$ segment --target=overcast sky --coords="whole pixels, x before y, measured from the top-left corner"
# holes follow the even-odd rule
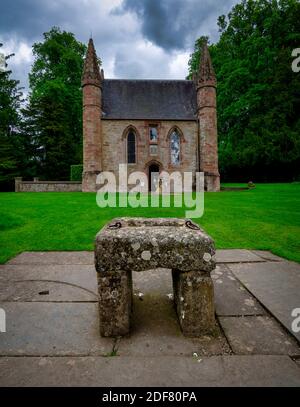
[[[34,42],[42,40],[42,34],[55,25],[64,30],[73,32],[78,40],[86,43],[92,33],[98,56],[102,59],[105,78],[148,78],[183,79],[187,74],[187,63],[194,44],[195,39],[202,35],[208,35],[213,43],[218,39],[217,16],[228,13],[237,0],[1,0],[0,17],[0,40],[4,45],[1,52],[9,53],[14,52],[16,56],[9,60],[9,67],[13,72],[13,77],[20,80],[22,85],[26,87],[28,83],[27,78],[33,59],[31,47]]]

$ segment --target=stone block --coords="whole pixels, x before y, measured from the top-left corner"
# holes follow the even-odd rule
[[[182,271],[199,270],[199,272],[205,272],[210,273],[215,267],[215,250],[213,240],[197,225],[189,220],[173,218],[116,218],[108,225],[103,228],[96,236],[95,251],[95,262],[96,270],[100,273],[117,270],[140,271],[158,268],[158,267],[174,269]]]
[[[100,329],[100,334],[105,337],[116,336],[120,336],[128,334],[130,329],[130,323],[132,307],[132,281],[131,272],[120,270],[104,275],[98,274],[99,307]]]
[[[194,271],[182,273],[177,270],[172,270],[174,293],[174,300],[180,325],[184,335],[198,337],[207,334],[213,334],[215,331],[215,327],[214,292],[212,279],[206,275],[201,275],[198,271]]]
[[[214,256],[215,250],[213,241],[206,233],[190,220],[171,218],[120,218],[114,220],[97,234],[95,245],[95,265],[98,275],[100,322],[100,332],[102,336],[115,336],[128,334],[130,327],[130,318],[132,303],[132,282],[131,275],[132,271],[140,271],[161,268],[169,268],[173,269],[174,288],[178,313],[180,324],[184,334],[191,336],[199,336],[214,330],[214,322],[213,285],[210,275],[215,266]],[[183,296],[184,303],[179,302]]]

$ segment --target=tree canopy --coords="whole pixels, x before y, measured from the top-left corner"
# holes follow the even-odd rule
[[[0,183],[9,181],[18,174],[18,153],[16,153],[17,148],[18,130],[20,119],[19,111],[23,96],[18,81],[11,78],[11,71],[7,69],[8,61],[14,54],[4,56],[1,61],[2,63],[0,67]],[[3,45],[0,42],[0,49]]]
[[[70,172],[70,165],[80,163],[82,159],[82,106],[81,75],[83,67],[84,56],[86,49],[85,45],[76,40],[73,34],[54,27],[44,35],[44,41],[33,45],[34,62],[29,76],[30,90],[28,105],[23,111],[24,122],[23,129],[30,137],[34,146],[35,156],[38,163],[39,175],[43,178],[55,180],[68,179]]]
[[[218,113],[219,151],[220,170],[223,180],[250,180],[291,180],[300,178],[300,73],[294,73],[291,67],[293,59],[292,50],[300,46],[300,3],[296,0],[244,0],[235,6],[227,16],[220,16],[218,21],[220,40],[209,47],[218,82],[217,97]],[[189,61],[189,73],[190,79],[198,68],[201,46],[205,37],[200,37],[195,44],[195,49]]]

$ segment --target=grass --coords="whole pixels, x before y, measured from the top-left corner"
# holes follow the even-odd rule
[[[4,263],[12,257],[23,251],[66,250],[92,250],[95,235],[104,224],[113,218],[119,216],[176,217],[184,217],[184,208],[109,208],[101,209],[96,204],[94,193],[0,193],[0,263]],[[217,248],[237,248],[269,250],[278,255],[294,261],[300,262],[300,182],[290,184],[258,184],[254,190],[213,193],[205,193],[205,208],[204,217],[195,220],[215,239]]]

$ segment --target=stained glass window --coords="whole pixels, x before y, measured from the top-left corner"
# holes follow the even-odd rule
[[[135,133],[132,131],[131,130],[128,134],[127,139],[127,160],[128,164],[131,164],[136,162],[136,140]]]
[[[175,165],[179,164],[180,162],[180,137],[177,130],[174,130],[171,135],[170,139],[171,157],[171,163]]]

